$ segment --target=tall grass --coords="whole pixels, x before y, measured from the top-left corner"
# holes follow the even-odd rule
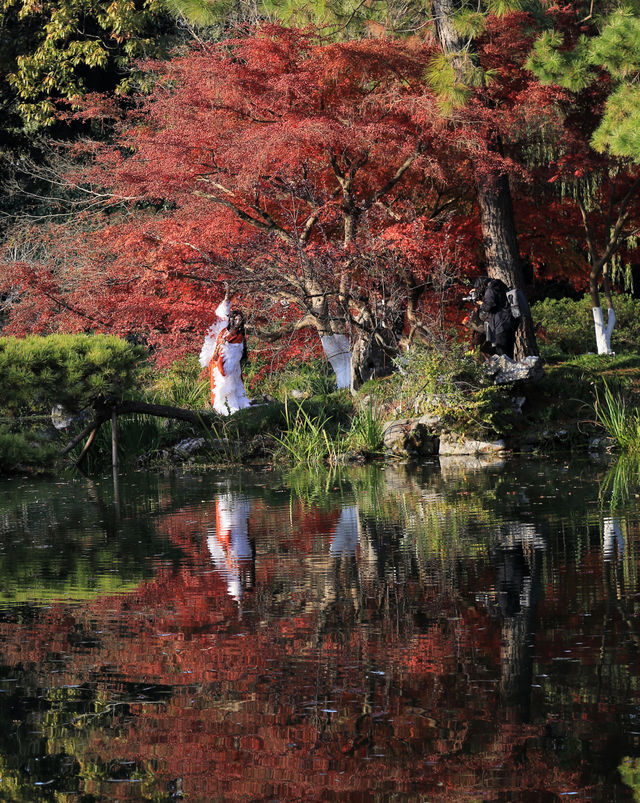
[[[640,455],[629,453],[619,455],[618,460],[609,469],[600,486],[600,501],[603,506],[608,506],[609,510],[614,512],[619,509],[624,507],[635,498],[640,487]]]
[[[276,440],[279,445],[280,454],[290,463],[306,465],[315,465],[324,462],[334,466],[347,454],[357,452],[369,455],[380,451],[382,447],[382,423],[373,406],[360,410],[349,420],[338,425],[334,418],[322,411],[314,415],[303,402],[286,400],[284,406],[285,429]]]
[[[287,429],[276,440],[280,445],[285,455],[292,462],[301,464],[312,465],[325,460],[331,463],[336,463],[338,448],[336,440],[329,437],[326,427],[331,419],[323,413],[313,416],[306,411],[302,402],[294,402],[292,407],[289,401],[285,399],[284,415]]]
[[[640,452],[640,412],[636,409],[629,409],[626,400],[619,394],[615,394],[605,381],[602,396],[596,391],[595,413],[599,423],[624,451],[636,453]]]
[[[209,404],[209,379],[202,377],[202,371],[196,358],[190,357],[176,363],[166,372],[157,376],[149,395],[152,402],[191,409],[199,410],[207,408]]]
[[[120,464],[124,466],[132,464],[141,455],[157,451],[166,437],[169,425],[166,420],[142,414],[133,414],[118,417],[117,426],[118,459]],[[112,445],[111,426],[107,422],[99,430],[91,448],[86,457],[86,469],[90,472],[103,469],[110,465],[112,457],[111,453]],[[77,458],[83,445],[79,444],[72,454]]]
[[[359,410],[352,419],[351,426],[344,439],[344,446],[347,451],[359,451],[371,454],[379,452],[383,445],[383,436],[382,421],[372,404],[367,407]]]

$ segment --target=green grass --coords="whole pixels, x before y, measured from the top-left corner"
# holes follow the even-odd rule
[[[378,412],[370,403],[365,407],[359,409],[352,419],[350,429],[345,435],[343,443],[344,449],[349,452],[361,452],[371,454],[379,453],[383,447],[383,422]]]
[[[283,453],[292,463],[310,465],[327,460],[330,463],[335,463],[339,447],[337,438],[330,438],[327,427],[331,420],[330,416],[323,412],[316,415],[309,413],[301,402],[286,400],[284,406],[284,412],[286,427],[285,431],[279,436],[275,437]]]
[[[631,453],[640,453],[640,414],[636,408],[630,409],[627,399],[620,393],[614,393],[605,380],[602,390],[596,390],[595,412],[597,420],[623,451]]]

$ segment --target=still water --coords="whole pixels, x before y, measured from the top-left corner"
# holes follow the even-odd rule
[[[397,466],[356,468],[339,472],[167,475],[137,473],[123,478],[116,498],[110,478],[93,482],[75,475],[60,481],[11,480],[0,484],[0,800],[5,801],[300,801],[640,801],[640,506],[637,465],[527,460],[486,465],[432,464],[413,471]]]

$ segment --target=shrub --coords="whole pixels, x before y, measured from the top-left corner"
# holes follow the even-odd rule
[[[253,392],[266,394],[282,401],[291,396],[294,392],[308,397],[315,396],[325,396],[336,390],[335,377],[327,361],[319,359],[312,359],[307,362],[292,362],[283,370],[277,373],[265,375],[259,382],[255,382],[253,386]],[[247,372],[247,382],[251,384],[251,378],[259,367],[252,362]]]
[[[541,356],[548,361],[563,359],[570,356],[594,351],[596,347],[593,318],[590,299],[588,295],[577,301],[569,299],[546,299],[532,306],[533,321],[540,326],[541,330],[538,335],[538,339]],[[614,299],[616,322],[612,337],[612,348],[616,353],[637,350],[640,344],[640,301],[626,294],[618,294]]]
[[[199,410],[209,406],[210,398],[209,378],[204,376],[197,356],[193,355],[174,363],[167,371],[158,375],[152,384],[149,393],[150,400],[156,403]]]
[[[116,337],[100,335],[57,335],[31,336],[24,338],[0,338],[0,386],[3,390],[0,406],[2,413],[16,416],[47,412],[57,403],[71,410],[82,410],[99,397],[121,398],[139,385],[138,380],[145,353],[143,348]]]
[[[89,408],[99,397],[119,399],[138,395],[145,366],[145,350],[117,337],[98,335],[57,335],[31,336],[24,338],[0,338],[0,385],[2,392],[0,399],[0,471],[9,472],[31,466],[50,467],[60,447],[51,419],[51,409],[57,405],[73,413]]]
[[[483,362],[467,352],[458,344],[452,344],[443,352],[416,344],[397,360],[398,372],[386,380],[366,383],[360,390],[359,395],[370,398],[376,408],[385,411],[385,417],[405,418],[427,413],[439,417],[445,427],[473,437],[491,437],[498,433],[504,434],[514,423],[516,413],[511,400],[512,390],[488,385]]]
[[[0,431],[0,474],[7,472],[21,470],[34,467],[46,467],[52,463],[57,453],[57,449],[53,444],[39,441],[35,438],[21,433],[11,432],[3,427]]]

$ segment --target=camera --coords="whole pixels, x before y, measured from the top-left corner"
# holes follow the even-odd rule
[[[462,300],[468,302],[475,302],[477,299],[477,293],[475,289],[475,288],[471,290],[469,294],[463,297]]]

